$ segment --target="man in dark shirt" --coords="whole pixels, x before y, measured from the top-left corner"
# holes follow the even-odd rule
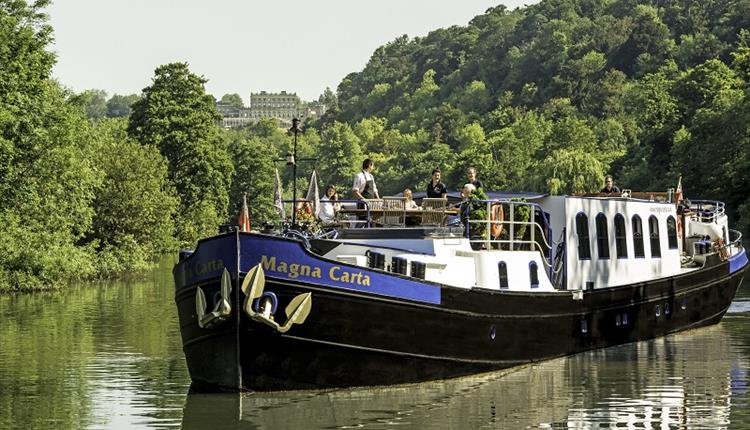
[[[599,192],[609,194],[614,193],[621,193],[620,189],[616,186],[614,186],[614,184],[613,177],[610,175],[606,175],[605,180],[605,187]]]
[[[478,188],[483,188],[483,186],[482,182],[478,179],[477,178],[477,173],[475,168],[473,167],[469,167],[467,171],[468,184],[469,183],[471,183],[475,188],[480,189]]]
[[[426,196],[429,198],[445,198],[447,194],[447,188],[445,184],[440,181],[441,177],[441,171],[439,167],[435,167],[432,172],[432,179],[428,182],[426,190]]]

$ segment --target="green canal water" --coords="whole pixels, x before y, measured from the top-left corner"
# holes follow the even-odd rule
[[[558,429],[621,428],[697,429],[750,428],[748,373],[750,366],[750,283],[746,280],[730,310],[719,325],[653,340],[585,353],[509,371],[425,384],[381,388],[225,395],[192,394],[182,351],[173,297],[170,261],[166,261],[145,280],[134,282],[114,282],[72,287],[62,292],[0,296],[0,429],[106,429],[171,428],[202,429],[420,428],[479,429],[551,428]]]

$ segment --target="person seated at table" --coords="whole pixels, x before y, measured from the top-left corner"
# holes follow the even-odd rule
[[[412,190],[408,188],[406,188],[403,193],[403,194],[405,201],[405,209],[408,210],[416,210],[420,209],[419,207],[413,199]]]
[[[472,183],[468,183],[463,186],[461,193],[461,202],[459,205],[459,215],[461,224],[464,226],[464,236],[469,236],[469,223],[468,223],[470,212],[470,200],[472,192],[476,190],[476,187]]]
[[[317,217],[325,224],[330,224],[335,222],[336,215],[341,208],[341,207],[335,186],[330,184],[326,187],[324,196],[320,200],[321,203],[319,207]]]
[[[439,167],[435,167],[432,172],[432,176],[426,187],[426,196],[429,198],[445,198],[447,195],[447,188],[445,184],[441,180],[441,171]]]
[[[468,183],[463,186],[463,187],[461,191],[461,195],[462,201],[467,201],[470,199],[471,193],[477,188],[472,183]]]

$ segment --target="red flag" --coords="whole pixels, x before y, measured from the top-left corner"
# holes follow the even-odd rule
[[[246,194],[243,194],[243,204],[239,216],[238,220],[238,224],[240,227],[240,231],[245,232],[249,232],[251,228],[250,224],[250,220],[249,213],[246,200]]]

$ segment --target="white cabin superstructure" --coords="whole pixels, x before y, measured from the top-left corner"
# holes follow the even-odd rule
[[[727,217],[720,202],[703,202],[679,206],[673,202],[618,196],[539,196],[523,201],[496,200],[486,202],[487,208],[501,204],[506,206],[505,219],[470,221],[486,226],[486,236],[468,238],[455,227],[417,237],[395,234],[393,229],[358,229],[366,234],[335,239],[336,246],[322,254],[326,258],[359,266],[380,269],[464,289],[476,288],[513,291],[540,292],[594,290],[651,281],[699,269],[705,260],[705,255],[722,249],[731,256],[734,248],[724,245],[730,243]],[[490,226],[501,221],[506,232],[524,228],[526,236],[502,239],[489,237]],[[531,208],[534,215],[522,221],[513,218],[521,205]]]
[[[680,245],[676,230],[677,219],[676,206],[672,203],[616,198],[576,197],[561,197],[564,201],[564,213],[566,277],[566,289],[592,289],[616,286],[676,275],[682,271],[681,264]]]

